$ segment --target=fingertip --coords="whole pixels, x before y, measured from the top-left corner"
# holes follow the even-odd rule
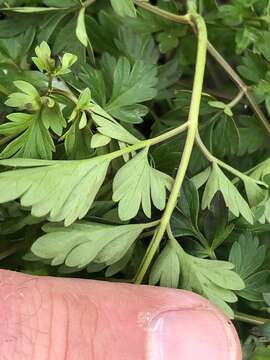
[[[102,360],[107,357],[113,360],[137,360],[141,359],[150,360],[242,360],[240,341],[232,322],[220,311],[206,299],[194,293],[180,290],[148,286],[141,286],[89,280],[56,278],[50,277],[36,277],[8,271],[0,271],[0,284],[2,284],[2,305],[6,305],[8,324],[10,328],[10,312],[16,317],[21,318],[25,313],[23,327],[26,336],[30,338],[34,335],[28,324],[37,321],[42,325],[42,333],[37,338],[35,345],[45,359],[47,355],[44,349],[43,344],[51,341],[50,346],[58,355],[63,352],[62,343],[69,344],[66,358],[89,359],[89,352],[96,354],[90,360]],[[14,327],[14,333],[22,343],[19,347],[23,348],[23,341]],[[11,354],[12,343],[8,342],[6,351]],[[38,297],[37,306],[33,301],[36,288]],[[35,306],[35,311],[29,312],[29,307]],[[25,347],[31,352],[31,346],[27,343]],[[7,336],[3,327],[1,336]],[[63,359],[62,355],[53,360]],[[59,334],[67,334],[60,339]],[[62,324],[68,324],[68,330]],[[7,290],[10,294],[6,297]],[[19,323],[15,318],[14,323]],[[21,288],[23,293],[21,298]],[[18,358],[13,356],[14,360]]]

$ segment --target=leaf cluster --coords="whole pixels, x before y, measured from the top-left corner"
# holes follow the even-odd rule
[[[190,142],[190,106],[194,93],[192,86],[196,63],[197,35],[188,24],[182,24],[169,20],[187,12],[185,2],[161,0],[145,2],[142,6],[133,0],[89,1],[63,0],[0,1],[0,255],[1,267],[37,274],[91,278],[132,281],[142,275],[145,283],[190,290],[201,294],[222,309],[229,317],[252,322],[250,315],[268,320],[270,311],[269,246],[270,218],[270,153],[269,149],[270,123],[270,8],[268,0],[199,1],[197,9],[206,23],[209,40],[222,56],[207,57],[195,144]],[[238,322],[246,360],[269,358],[269,325],[254,330],[252,326]],[[183,182],[180,191],[175,192],[180,172]],[[187,144],[192,148],[191,156],[186,160]],[[187,171],[183,171],[185,160],[188,164]]]

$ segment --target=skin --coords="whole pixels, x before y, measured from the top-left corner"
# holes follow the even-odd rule
[[[242,360],[240,344],[232,323],[207,301],[198,295],[184,291],[147,286],[141,286],[86,280],[31,276],[0,269],[0,360],[7,360],[149,360],[172,360],[176,359],[191,360]]]

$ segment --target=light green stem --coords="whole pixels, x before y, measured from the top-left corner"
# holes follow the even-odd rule
[[[236,320],[250,324],[257,325],[262,325],[265,323],[270,321],[270,319],[258,317],[256,316],[243,313],[236,311],[235,314],[235,320]]]
[[[206,63],[207,43],[207,30],[203,18],[195,12],[193,7],[189,2],[190,10],[189,15],[191,16],[192,20],[197,27],[198,35],[198,46],[195,72],[193,88],[188,123],[188,132],[182,156],[173,187],[168,200],[165,210],[161,219],[160,224],[149,246],[135,278],[135,283],[139,284],[142,282],[145,275],[157,250],[166,230],[177,201],[184,178],[187,170],[191,155],[198,127],[198,121],[202,91],[205,67]]]
[[[147,2],[140,0],[133,0],[133,3],[138,6],[147,10],[157,15],[167,19],[178,23],[189,24],[189,25],[193,24],[192,17],[191,19],[191,14],[181,15],[174,14],[167,11],[163,10],[156,6],[154,6]]]
[[[133,145],[128,146],[119,150],[103,155],[99,156],[100,160],[102,158],[105,160],[112,160],[125,154],[133,152],[140,149],[154,145],[169,139],[177,135],[178,135],[184,131],[188,128],[188,124],[187,122],[182,125],[174,129],[164,133],[156,137],[145,140],[140,141],[137,143]],[[83,161],[89,161],[89,159],[87,159]]]
[[[177,135],[178,135],[184,131],[188,128],[188,122],[187,122],[179,126],[178,127],[163,133],[160,135],[146,140],[138,141],[138,143],[126,147],[117,151],[103,155],[99,156],[100,159],[103,158],[107,160],[112,160],[125,154],[133,152],[140,149],[154,145],[169,139]],[[66,97],[76,104],[77,104],[78,100],[71,92],[57,89],[54,89],[52,93],[59,94]],[[84,161],[89,161],[89,159],[85,159]],[[91,115],[91,112],[88,113]]]
[[[248,179],[249,178],[248,175],[245,174],[239,171],[221,160],[217,158],[213,155],[211,153],[206,147],[200,137],[199,133],[197,133],[196,138],[196,142],[199,148],[208,161],[212,163],[215,163],[221,167],[226,170],[240,179],[244,181]]]
[[[243,90],[240,90],[236,96],[235,97],[235,98],[230,101],[227,106],[232,109],[235,106],[240,102],[245,94]]]

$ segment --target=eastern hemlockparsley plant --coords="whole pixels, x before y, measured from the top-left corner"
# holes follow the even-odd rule
[[[270,357],[270,324],[269,240],[270,228],[270,5],[269,0],[189,0],[185,1],[161,0],[154,2],[143,0],[11,0],[0,1],[0,110],[1,114],[0,133],[0,250],[1,266],[33,274],[66,275],[88,278],[106,278],[192,290],[206,297],[237,322],[239,333],[242,337],[245,359],[258,360]],[[259,325],[255,328],[244,323]]]

